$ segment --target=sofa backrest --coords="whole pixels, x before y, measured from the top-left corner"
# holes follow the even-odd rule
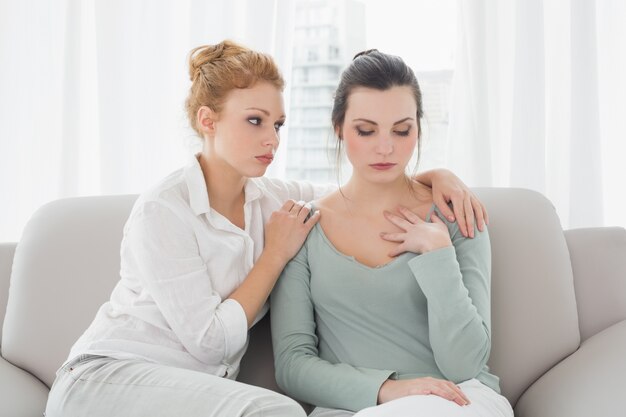
[[[3,329],[2,356],[10,362],[34,375],[48,386],[52,384],[57,369],[65,360],[72,345],[92,321],[99,306],[106,301],[119,278],[120,258],[120,245],[123,227],[136,197],[132,195],[72,198],[54,201],[41,207],[28,222],[15,252],[9,291],[9,297]]]
[[[33,374],[49,386],[53,382],[56,369],[65,360],[71,346],[91,322],[99,306],[107,300],[114,285],[119,279],[119,250],[123,226],[137,196],[107,196],[66,199],[53,202],[41,208],[28,223],[16,250],[2,341],[2,355],[9,361]],[[489,363],[493,372],[500,377],[503,392],[513,404],[530,384],[559,361],[577,349],[580,340],[572,274],[567,246],[558,218],[550,202],[539,193],[518,189],[483,188],[474,190],[489,209],[492,253],[492,351]],[[275,388],[268,326],[266,320],[253,332],[249,353],[242,362],[241,377],[248,382]]]
[[[16,243],[0,243],[0,327],[3,323],[6,310],[6,305],[8,298],[9,277],[12,266]],[[0,335],[0,347],[1,345],[1,333]]]
[[[489,364],[493,372],[501,378],[501,386],[503,393],[513,405],[528,386],[554,365],[577,349],[580,343],[580,337],[572,271],[567,245],[559,220],[551,203],[541,194],[530,190],[505,188],[477,188],[475,192],[488,209],[490,220],[489,229],[492,251],[492,349]]]

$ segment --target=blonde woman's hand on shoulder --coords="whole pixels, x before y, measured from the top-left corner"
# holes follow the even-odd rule
[[[294,257],[301,247],[310,231],[318,221],[320,217],[320,213],[318,209],[309,217],[311,210],[311,205],[302,201],[287,200],[279,210],[273,212],[265,227],[265,250],[268,255],[275,257],[285,264]]]
[[[479,231],[483,231],[485,224],[489,224],[488,214],[486,208],[469,187],[462,182],[453,172],[445,169],[436,169],[431,171],[430,178],[430,185],[432,189],[433,197],[434,202],[444,216],[451,222],[456,220],[463,236],[473,238],[474,236],[474,225],[476,225]],[[452,209],[447,205],[452,202]]]
[[[446,225],[434,212],[431,216],[432,223],[428,223],[408,208],[400,206],[397,215],[386,210],[384,213],[386,219],[401,229],[401,232],[389,233],[382,232],[380,235],[383,240],[399,243],[388,255],[393,257],[405,252],[424,253],[452,245],[451,239]]]
[[[265,227],[265,243],[263,252],[242,284],[228,297],[235,300],[243,307],[250,328],[253,324],[256,317],[265,302],[285,265],[294,257],[304,242],[308,234],[320,218],[320,214],[317,210],[312,216],[308,217],[311,207],[303,202],[296,202],[288,199],[279,210],[273,212]]]

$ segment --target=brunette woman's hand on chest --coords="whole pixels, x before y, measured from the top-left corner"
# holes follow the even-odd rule
[[[385,218],[402,230],[401,232],[391,233],[381,233],[381,238],[385,240],[398,243],[397,247],[388,254],[393,257],[405,252],[424,253],[428,252],[452,245],[448,229],[445,223],[433,212],[431,216],[431,223],[425,221],[412,211],[405,207],[400,206],[397,214],[386,211],[384,212]]]

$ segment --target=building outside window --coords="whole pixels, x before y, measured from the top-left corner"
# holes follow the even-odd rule
[[[291,79],[288,85],[291,95],[288,125],[286,177],[321,182],[335,182],[349,178],[349,164],[344,160],[338,165],[335,140],[330,121],[333,97],[341,72],[358,52],[375,47],[384,52],[399,55],[415,70],[423,95],[425,118],[422,123],[422,154],[420,158],[420,170],[445,165],[445,154],[449,117],[449,96],[453,73],[452,60],[455,18],[453,1],[441,1],[438,9],[433,12],[433,2],[418,0],[410,3],[392,0],[384,2],[369,0],[298,0],[296,4],[296,16],[294,34],[294,48]],[[444,49],[447,59],[431,59],[432,54],[422,44]],[[427,40],[428,32],[423,23],[434,19],[444,20],[446,24],[428,22],[438,29]],[[394,27],[390,19],[397,21],[397,31],[381,34],[380,27]],[[397,15],[402,9],[402,16]]]

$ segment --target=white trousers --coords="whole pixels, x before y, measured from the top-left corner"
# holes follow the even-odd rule
[[[46,409],[46,417],[179,417],[305,417],[306,413],[294,400],[273,391],[195,371],[134,360],[120,360],[99,356],[83,355],[60,369],[50,392]]]
[[[404,397],[380,405],[367,408],[355,413],[343,410],[336,410],[318,407],[309,416],[314,417],[418,417],[513,417],[513,410],[507,399],[476,379],[472,379],[458,384],[470,401],[470,405],[462,406],[436,395],[416,395]]]

